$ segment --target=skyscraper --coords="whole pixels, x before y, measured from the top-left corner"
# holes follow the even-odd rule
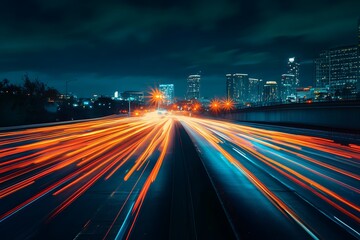
[[[342,96],[347,98],[355,96],[358,90],[357,88],[359,71],[358,68],[358,46],[346,46],[342,47],[335,48],[321,52],[319,58],[315,60],[316,66],[316,81],[317,87],[327,87],[333,95],[337,95]]]
[[[360,49],[360,17],[358,20],[358,46]]]
[[[227,99],[230,99],[237,103],[244,103],[248,101],[249,95],[249,79],[248,74],[234,73],[236,74],[226,74],[226,91]]]
[[[288,96],[297,94],[296,93],[296,80],[294,75],[292,74],[282,74],[281,79],[281,83],[279,87],[280,93],[280,97],[282,101],[285,101]]]
[[[232,100],[235,102],[237,102],[239,97],[239,90],[238,83],[233,76],[233,74],[226,74],[226,97],[228,100]]]
[[[322,51],[319,55],[319,56],[315,61],[316,72],[315,73],[315,79],[316,83],[315,83],[317,88],[329,88],[330,86],[330,65],[329,67],[330,61],[330,57],[328,51]]]
[[[188,100],[195,99],[199,99],[200,97],[200,84],[201,76],[199,75],[189,75],[189,76],[187,79],[187,86],[186,99]]]
[[[360,89],[360,19],[359,17],[358,24],[358,67],[357,65],[358,70],[357,85],[357,92],[359,95]]]
[[[321,52],[319,56],[315,61],[316,67],[316,86],[320,88],[328,88],[328,90],[333,96],[345,98],[355,98],[360,91],[360,17],[359,19],[357,28],[358,42],[356,45],[339,47],[326,50]]]
[[[159,85],[159,89],[162,93],[163,97],[163,104],[169,105],[173,103],[174,103],[174,84],[161,84]]]
[[[244,104],[245,103],[249,101],[249,78],[248,74],[244,74],[236,73],[234,77],[237,79],[239,79],[239,92],[240,90],[239,102]]]
[[[253,78],[249,78],[249,96],[248,101],[253,103],[257,103],[262,101],[263,85],[263,83],[262,79]]]
[[[278,102],[278,85],[276,81],[266,81],[266,82],[263,89],[263,102],[268,103],[273,103]]]
[[[287,73],[290,74],[294,75],[295,79],[295,87],[299,87],[300,83],[300,78],[299,80],[300,72],[300,64],[296,61],[295,57],[293,57],[288,59],[288,69]]]

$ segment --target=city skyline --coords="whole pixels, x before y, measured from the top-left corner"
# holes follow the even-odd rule
[[[31,77],[37,78],[61,91],[65,91],[65,82],[69,80],[69,90],[80,96],[89,96],[93,94],[112,95],[114,91],[141,90],[146,91],[143,86],[152,87],[162,83],[173,82],[177,87],[176,97],[186,97],[186,76],[202,71],[202,97],[225,96],[223,89],[223,76],[230,72],[242,72],[265,81],[279,80],[280,75],[286,73],[286,63],[288,58],[296,56],[301,65],[301,86],[314,85],[315,74],[313,61],[321,51],[337,46],[357,44],[357,29],[359,1],[336,1],[325,4],[321,1],[299,4],[294,1],[284,3],[280,1],[276,2],[270,7],[263,3],[235,2],[229,1],[219,2],[210,2],[205,5],[196,2],[182,3],[172,6],[162,3],[155,3],[151,6],[141,3],[101,3],[90,2],[84,9],[82,2],[70,6],[67,2],[54,4],[35,1],[20,6],[11,2],[5,3],[1,16],[2,20],[0,26],[5,31],[1,42],[2,50],[0,70],[0,79],[6,78],[15,83],[22,82],[21,76],[27,72]],[[186,39],[181,36],[191,36],[191,41]],[[160,11],[162,17],[156,17]],[[155,31],[153,25],[159,26]]]

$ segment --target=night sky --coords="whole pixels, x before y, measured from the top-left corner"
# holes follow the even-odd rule
[[[46,0],[30,1],[2,0],[0,10],[0,80],[7,78],[13,83],[22,83],[22,75],[27,72],[31,78],[37,78],[64,93],[66,80],[69,80],[69,91],[83,97],[95,94],[112,95],[114,91],[137,90],[146,91],[160,83],[175,83],[175,96],[183,97],[186,90],[186,79],[189,74],[195,74],[202,71],[201,95],[206,97],[225,96],[225,74],[239,72],[267,80],[279,80],[281,74],[286,72],[287,58],[295,56],[301,61],[300,79],[303,85],[311,85],[314,80],[314,69],[313,60],[321,50],[336,46],[357,43],[357,21],[360,15],[360,0],[300,0],[212,1],[148,1],[142,0],[120,1],[76,1],[70,0],[52,1]]]

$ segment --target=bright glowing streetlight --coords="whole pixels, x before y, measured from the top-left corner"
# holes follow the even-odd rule
[[[152,89],[151,93],[151,97],[150,101],[153,103],[158,105],[158,111],[160,107],[160,103],[164,97],[162,93],[159,89]]]
[[[220,111],[221,103],[218,99],[213,99],[210,104],[210,110],[216,113]]]
[[[196,103],[193,104],[192,109],[193,111],[197,111],[201,109],[201,105],[200,104],[196,102]]]
[[[229,111],[233,109],[234,109],[234,102],[230,99],[225,99],[227,100],[223,100],[223,105],[222,103],[224,110]]]

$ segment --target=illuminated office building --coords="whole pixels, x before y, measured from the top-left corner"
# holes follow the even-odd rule
[[[186,98],[187,100],[196,99],[196,100],[200,98],[200,84],[201,76],[199,75],[189,75],[189,76],[187,79],[187,87]]]
[[[321,88],[326,88],[332,96],[344,98],[355,98],[360,90],[360,20],[359,18],[358,27],[358,41],[357,45],[346,46],[329,49],[321,52],[315,61],[316,69],[316,87]]]
[[[267,81],[264,86],[263,89],[263,102],[267,103],[271,103],[278,102],[278,85],[276,81]]]
[[[295,87],[299,87],[300,83],[300,78],[299,80],[300,72],[300,64],[296,61],[295,57],[293,57],[288,59],[288,69],[287,73],[293,75],[294,75],[295,81]]]
[[[227,99],[231,99],[232,100],[236,103],[244,103],[248,101],[249,95],[249,79],[248,74],[234,73],[236,74],[226,74],[226,93]]]
[[[281,101],[285,101],[288,96],[295,95],[296,93],[296,87],[297,87],[296,83],[296,79],[294,75],[292,74],[282,74],[281,79],[281,83],[279,87]]]
[[[357,93],[358,89],[357,88],[359,73],[359,68],[358,46],[346,46],[342,47],[335,48],[321,52],[318,59],[315,60],[316,66],[316,86],[320,88],[328,88],[333,95],[340,95],[348,97],[353,96]]]
[[[174,84],[160,84],[159,86],[159,90],[160,90],[163,96],[163,104],[168,105],[174,103]]]
[[[263,80],[261,79],[253,78],[249,78],[249,96],[248,101],[253,103],[257,103],[262,101],[263,85]]]

